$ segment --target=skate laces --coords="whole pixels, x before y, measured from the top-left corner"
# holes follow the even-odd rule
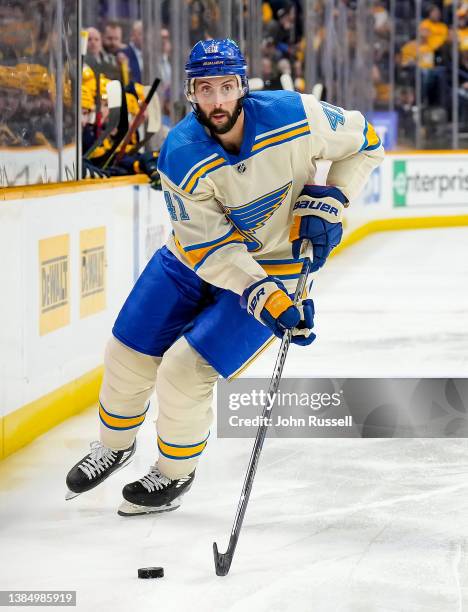
[[[148,474],[138,481],[151,493],[155,490],[159,490],[170,484],[172,480],[162,474],[156,466],[151,466]]]
[[[104,471],[106,468],[111,467],[117,455],[117,451],[114,451],[106,447],[99,441],[94,441],[90,443],[91,452],[82,463],[77,467],[81,469],[90,480],[98,474]]]

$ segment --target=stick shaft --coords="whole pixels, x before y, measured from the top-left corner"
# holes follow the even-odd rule
[[[233,532],[242,524],[243,519],[250,495],[261,452],[268,427],[269,418],[275,401],[292,336],[292,330],[287,330],[283,336],[268,390],[267,397],[267,401],[263,409],[261,425],[259,426],[249,462],[240,500],[234,521]],[[307,279],[307,275],[309,266],[307,259],[303,265],[303,269],[297,285],[294,300],[295,305],[303,293]]]
[[[134,118],[125,136],[121,142],[117,147],[118,151],[115,155],[115,162],[118,163],[125,154],[125,150],[135,132],[144,121],[144,114],[160,83],[160,79],[158,77],[153,83],[144,101],[143,101],[137,114]],[[107,164],[109,164],[112,158],[108,159]]]
[[[224,575],[228,573],[239,537],[258,465],[262,448],[267,432],[269,419],[276,397],[280,382],[292,335],[292,330],[287,330],[283,336],[268,391],[266,404],[263,409],[261,423],[257,431],[236,513],[233,524],[227,551],[223,554],[218,553],[216,544],[214,544],[215,567],[217,575]],[[311,261],[308,256],[304,260],[294,297],[294,305],[298,302],[304,293]]]

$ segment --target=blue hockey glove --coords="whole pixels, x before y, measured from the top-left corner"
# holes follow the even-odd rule
[[[295,307],[283,284],[274,277],[268,277],[254,283],[245,290],[241,298],[241,306],[247,309],[249,313],[262,323],[271,329],[276,336],[282,338],[285,330],[289,329],[293,330],[291,342],[302,345],[307,345],[312,343],[316,336],[312,333],[314,312],[313,302],[309,299],[303,300]]]
[[[313,248],[313,259],[310,271],[314,272],[323,266],[332,249],[340,243],[342,235],[342,226],[341,221],[343,210],[348,201],[344,194],[336,187],[326,186],[306,185],[295,203],[293,210],[293,222],[290,232],[290,240],[292,244],[292,253],[295,260],[300,258],[303,240],[309,239]]]

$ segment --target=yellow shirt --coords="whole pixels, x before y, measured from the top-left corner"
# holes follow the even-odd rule
[[[468,50],[468,27],[464,28],[462,28],[458,29],[458,38],[460,51],[464,51]]]
[[[448,28],[446,24],[441,22],[433,22],[429,19],[424,19],[420,25],[420,29],[427,28],[431,33],[428,40],[428,45],[432,50],[436,50],[446,42],[448,37]]]
[[[423,69],[429,69],[434,67],[434,53],[431,47],[427,44],[421,44],[419,54],[419,67]],[[401,50],[401,61],[403,66],[408,66],[411,62],[416,62],[417,56],[417,42],[413,40],[404,45]]]
[[[273,12],[269,3],[267,2],[263,2],[262,5],[262,19],[263,23],[267,23],[273,19]]]

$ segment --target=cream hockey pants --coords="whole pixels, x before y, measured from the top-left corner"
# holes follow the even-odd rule
[[[138,352],[126,346],[112,336],[107,345],[105,356],[105,371],[99,397],[100,428],[101,442],[106,446],[115,450],[127,449],[133,443],[139,428],[144,420],[150,397],[155,389],[159,408],[156,424],[159,458],[157,464],[161,472],[169,478],[176,478],[188,475],[195,469],[200,455],[205,446],[213,418],[212,405],[213,389],[219,373],[181,337],[166,352],[163,358],[153,357]]]

